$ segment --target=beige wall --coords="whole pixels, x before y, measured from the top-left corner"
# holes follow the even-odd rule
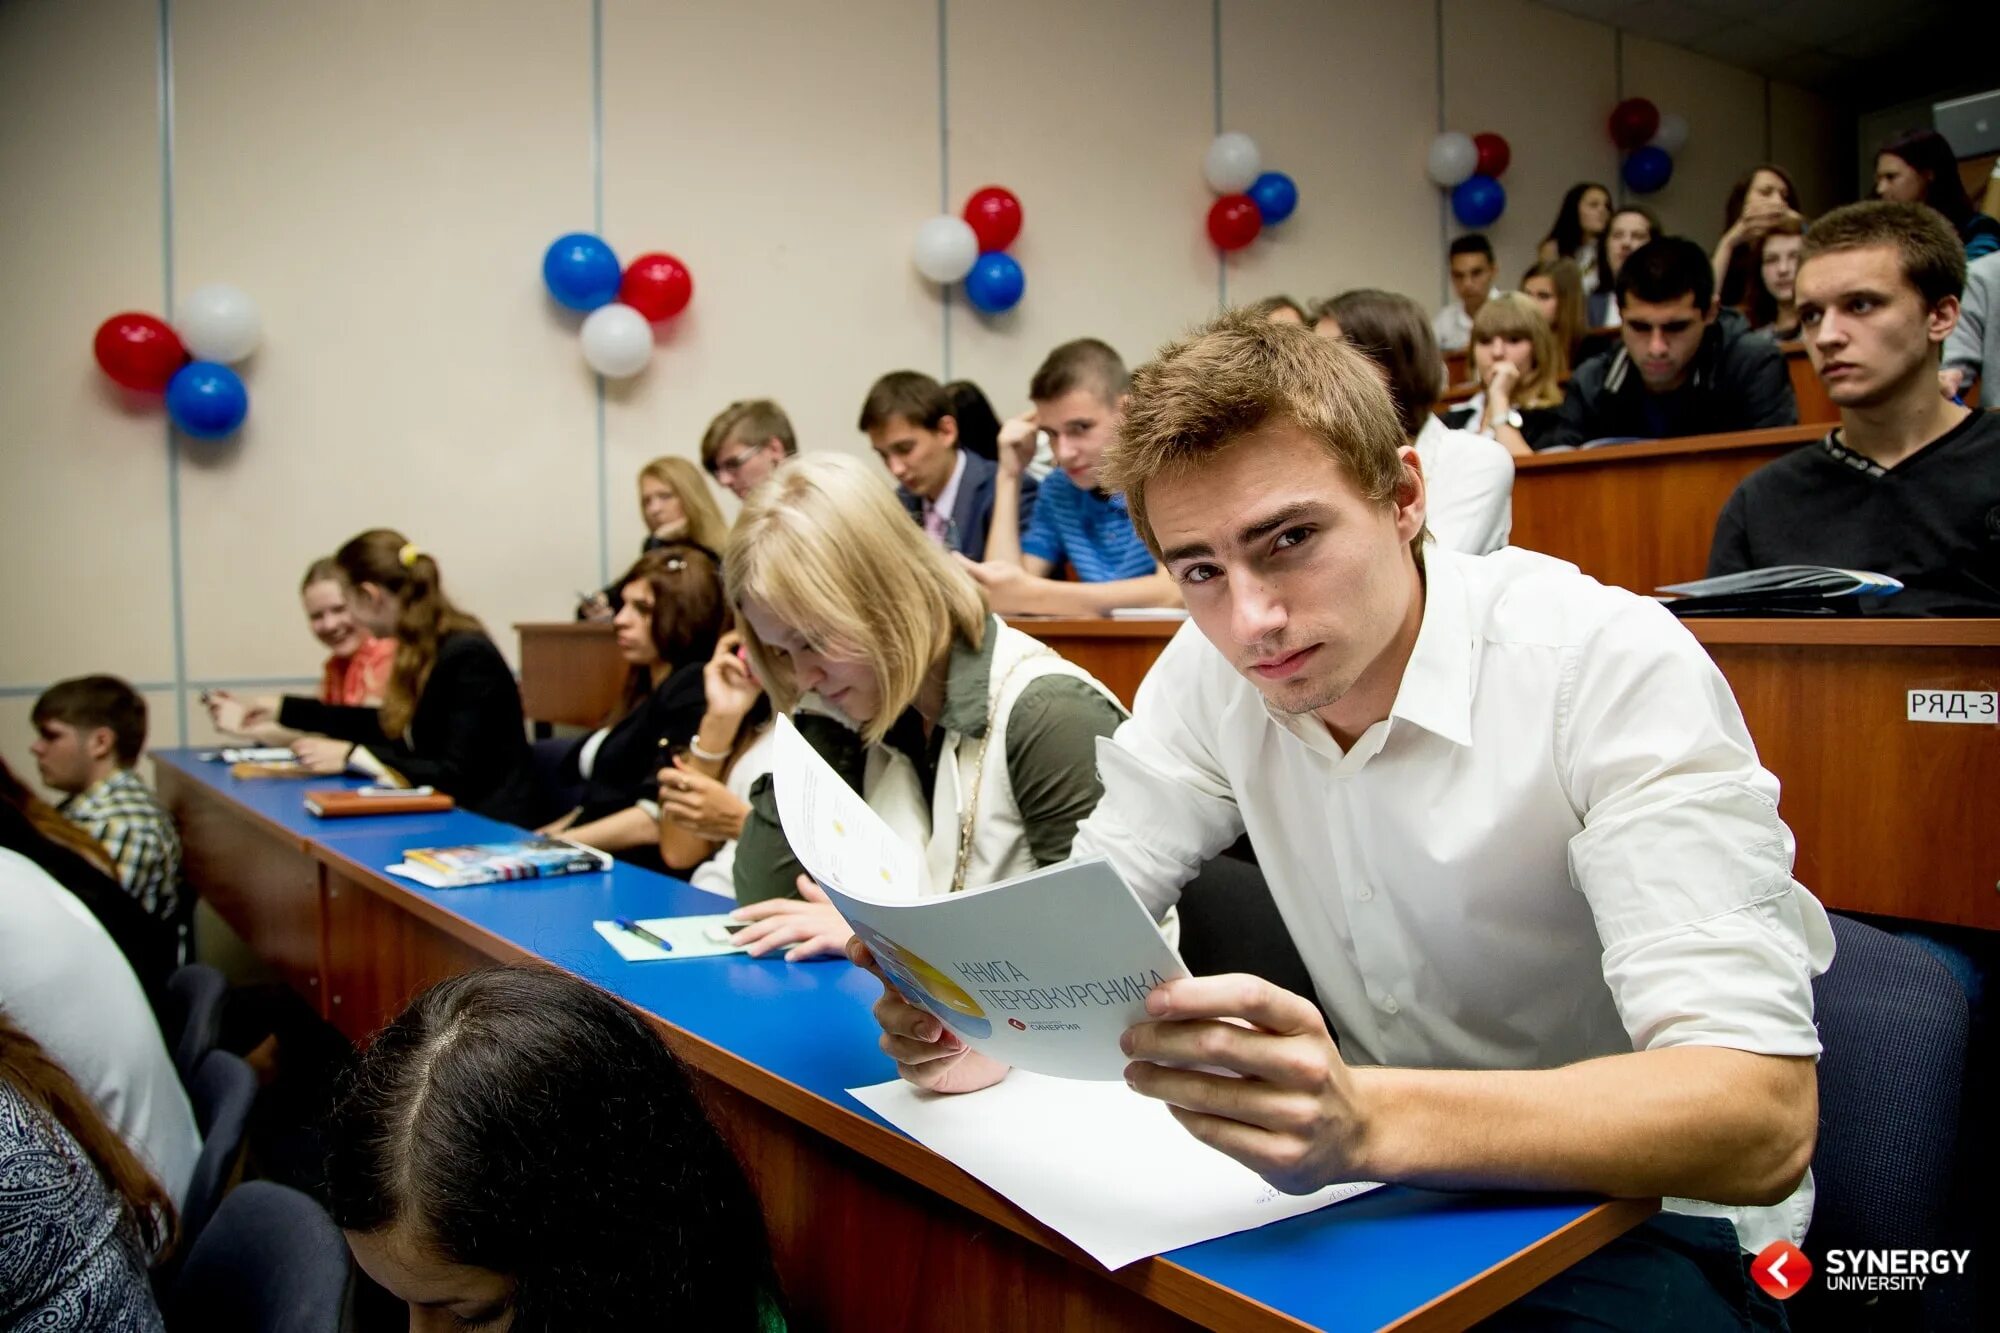
[[[706,419],[730,398],[769,393],[789,407],[807,447],[864,448],[853,417],[872,377],[902,365],[976,378],[1010,412],[1049,345],[1089,332],[1136,360],[1218,303],[1282,291],[1310,300],[1359,283],[1403,289],[1430,306],[1444,293],[1440,199],[1421,171],[1441,110],[1452,128],[1501,130],[1515,143],[1508,213],[1494,229],[1507,277],[1516,277],[1569,181],[1614,170],[1601,125],[1617,86],[1611,30],[1518,0],[1447,0],[1441,9],[1386,0],[982,0],[949,0],[942,104],[936,0],[603,2],[601,74],[593,74],[590,0],[375,0],[337,5],[181,0],[172,5],[172,208],[163,208],[158,5],[148,0],[30,0],[0,7],[0,250],[11,298],[0,312],[0,545],[12,575],[0,593],[0,755],[23,762],[30,697],[53,678],[103,668],[147,685],[158,742],[180,741],[182,702],[210,683],[308,684],[320,661],[293,596],[304,563],[367,524],[396,524],[440,556],[452,591],[512,653],[512,622],[566,615],[573,593],[623,565],[641,536],[629,489],[637,465],[659,452],[693,454]],[[96,323],[124,307],[162,312],[172,289],[230,280],[260,302],[267,341],[246,370],[252,416],[232,443],[170,445],[162,411],[110,392],[88,358]],[[601,188],[604,233],[623,256],[666,248],[694,270],[697,297],[638,381],[599,389],[538,281],[541,249],[561,231],[593,228]],[[1689,115],[1695,136],[1662,206],[1707,238],[1730,179],[1764,151],[1763,82],[1695,55],[1627,40],[1625,86]],[[1022,196],[1027,297],[1015,314],[990,320],[928,288],[907,262],[915,225],[990,181]],[[1247,133],[1301,186],[1300,213],[1223,269],[1204,240],[1201,159],[1218,117]],[[1817,102],[1774,89],[1772,139],[1803,182],[1839,178]],[[591,155],[594,113],[602,105],[602,175]],[[191,707],[188,740],[208,739]]]
[[[1490,131],[1504,135],[1514,152],[1502,182],[1509,195],[1504,215],[1486,232],[1494,243],[1503,286],[1515,288],[1552,224],[1564,192],[1585,179],[1617,188],[1618,156],[1604,125],[1617,96],[1614,31],[1602,25],[1522,0],[1444,0],[1445,119],[1447,127],[1471,134]]]

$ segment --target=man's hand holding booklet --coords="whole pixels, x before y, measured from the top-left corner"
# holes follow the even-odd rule
[[[823,887],[893,988],[877,1006],[878,1019],[892,1009],[919,1030],[934,1022],[937,1041],[884,1035],[883,1047],[897,1057],[906,1077],[848,1092],[865,1107],[998,1191],[1111,1269],[1185,1245],[1313,1211],[1377,1187],[1367,1182],[1337,1183],[1294,1196],[1190,1135],[1164,1104],[1126,1087],[1122,1035],[1149,1019],[1145,997],[1160,983],[1188,976],[1188,970],[1129,886],[1102,859],[1068,862],[959,894],[933,895],[925,860],[840,779],[783,716],[777,724],[774,788],[781,823],[794,852]]]

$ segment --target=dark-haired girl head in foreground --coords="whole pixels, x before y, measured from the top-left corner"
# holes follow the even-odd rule
[[[377,1036],[346,1078],[332,1120],[329,1182],[333,1212],[362,1268],[411,1307],[411,1328],[543,1333],[559,1329],[782,1330],[762,1216],[739,1166],[704,1113],[682,1067],[643,1019],[603,991],[551,968],[518,967],[477,970],[432,986]]]

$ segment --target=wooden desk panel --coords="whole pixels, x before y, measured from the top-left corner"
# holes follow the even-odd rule
[[[1689,621],[1729,681],[1766,767],[1781,779],[1780,811],[1798,839],[1796,876],[1831,908],[2000,930],[2000,842],[1991,831],[1990,794],[2000,789],[2000,727],[1907,721],[1907,690],[2000,689],[2000,621],[1849,622],[1792,626],[1779,621]]]
[[[326,1016],[322,977],[320,880],[318,866],[297,837],[275,826],[263,824],[164,763],[155,766],[157,793],[178,827],[183,845],[183,873],[187,886],[210,904],[238,935],[322,1015]]]
[[[1139,685],[1167,643],[1186,621],[1159,620],[1114,620],[1107,618],[1049,618],[1017,616],[1007,618],[1007,624],[1048,644],[1068,660],[1090,672],[1130,709]]]
[[[1511,544],[1566,559],[1600,581],[1650,595],[1658,586],[1703,577],[1719,512],[1738,483],[1756,469],[1824,433],[1824,426],[1805,425],[1733,434],[1544,454],[1516,459]]]
[[[326,865],[323,880],[326,1018],[350,1040],[360,1043],[398,1013],[426,986],[492,962],[494,955],[473,948],[380,896],[358,878]]]
[[[614,629],[608,622],[517,623],[523,713],[529,721],[595,728],[602,725],[619,702],[627,667],[616,651]]]

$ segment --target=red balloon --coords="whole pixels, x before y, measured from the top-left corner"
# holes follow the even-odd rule
[[[1216,199],[1208,213],[1207,228],[1210,239],[1221,251],[1234,251],[1249,245],[1260,233],[1262,225],[1261,211],[1247,194],[1233,194]]]
[[[1497,133],[1485,132],[1473,136],[1478,155],[1476,174],[1497,178],[1503,174],[1511,162],[1511,149],[1506,139]]]
[[[988,186],[977,191],[968,198],[962,217],[972,228],[977,238],[980,253],[1004,250],[1019,235],[1023,222],[1023,214],[1019,199],[1011,192],[999,186]]]
[[[621,281],[618,297],[619,301],[636,309],[650,322],[656,323],[673,317],[688,305],[692,294],[691,272],[676,257],[664,253],[654,252],[637,256],[628,266]]]
[[[1629,151],[1647,143],[1658,130],[1660,114],[1656,105],[1646,98],[1628,98],[1615,107],[1609,119],[1609,131],[1614,143],[1621,149]]]
[[[125,311],[106,320],[95,334],[94,351],[99,365],[111,379],[125,388],[154,393],[163,393],[176,371],[189,361],[189,356],[176,332],[166,323],[148,314]]]

